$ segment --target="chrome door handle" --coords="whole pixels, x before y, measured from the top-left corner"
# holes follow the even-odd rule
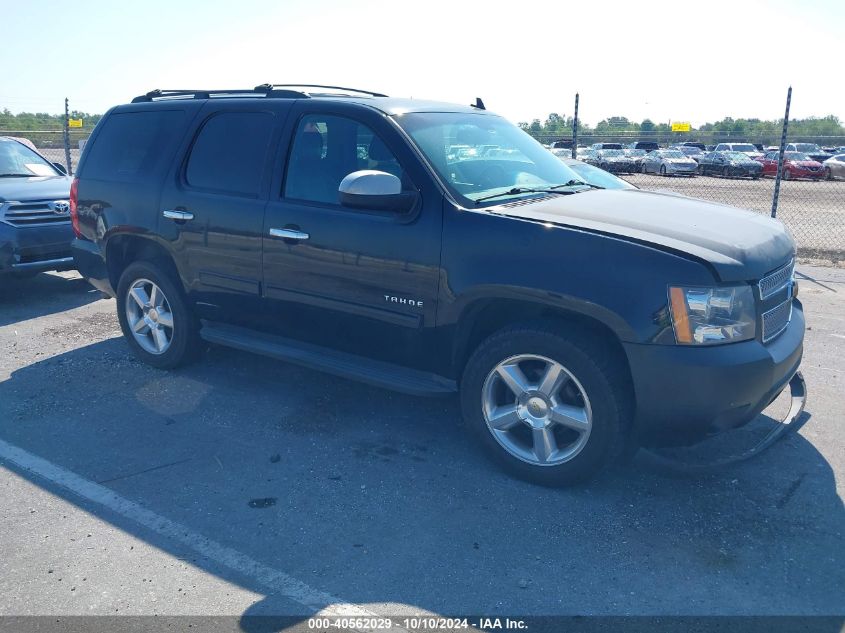
[[[280,238],[295,240],[306,240],[310,238],[309,234],[298,230],[273,228],[269,229],[269,236]]]
[[[174,210],[164,210],[162,214],[164,218],[180,221],[186,221],[194,219],[194,214],[186,211]]]

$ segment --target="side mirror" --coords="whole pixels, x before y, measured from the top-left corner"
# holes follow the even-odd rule
[[[60,172],[64,175],[67,175],[67,171],[65,167],[65,166],[60,163],[56,162],[53,162],[52,165]]]
[[[394,175],[385,172],[374,170],[361,170],[348,174],[341,182],[338,189],[341,206],[352,208],[399,212],[411,211],[419,196],[418,192],[402,192],[402,185],[400,179]]]

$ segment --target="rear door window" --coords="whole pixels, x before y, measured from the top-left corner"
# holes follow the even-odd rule
[[[86,152],[85,161],[81,168],[85,178],[110,181],[140,181],[155,171],[171,153],[179,139],[178,133],[182,127],[185,114],[182,110],[158,110],[154,111],[120,112],[111,115],[102,123],[102,128]]]
[[[258,197],[267,164],[267,155],[273,131],[274,116],[267,112],[247,112],[240,111],[216,113],[205,122],[195,140],[185,169],[185,181],[191,187],[249,197]]]

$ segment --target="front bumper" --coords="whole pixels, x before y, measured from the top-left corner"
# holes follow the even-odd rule
[[[645,446],[666,446],[692,444],[716,432],[738,427],[750,421],[772,401],[788,383],[798,369],[802,358],[805,323],[801,303],[795,298],[791,323],[783,333],[765,346],[758,340],[731,344],[702,347],[663,345],[624,344],[631,370],[636,401],[635,430],[640,443]]]
[[[0,274],[11,272],[38,272],[60,270],[70,270],[74,268],[74,262],[71,255],[70,246],[73,235],[70,223],[25,227],[19,227],[0,222]]]
[[[71,244],[71,249],[76,268],[82,276],[88,280],[94,287],[114,298],[115,293],[112,287],[106,264],[98,245],[91,241],[75,238]]]
[[[697,165],[689,165],[668,163],[664,163],[666,170],[668,174],[677,175],[695,175],[697,171]]]

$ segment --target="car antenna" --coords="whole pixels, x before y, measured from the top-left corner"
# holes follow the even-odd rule
[[[486,110],[485,106],[481,98],[477,96],[475,103],[470,106],[481,110]]]

